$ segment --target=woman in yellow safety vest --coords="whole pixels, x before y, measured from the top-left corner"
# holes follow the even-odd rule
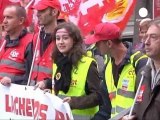
[[[53,67],[53,78],[55,83],[54,87],[54,91],[56,95],[63,99],[64,102],[68,102],[72,110],[73,114],[75,120],[79,120],[83,119],[87,120],[91,119],[98,110],[99,109],[97,105],[98,105],[100,100],[99,94],[99,86],[100,82],[98,74],[97,65],[94,59],[90,57],[88,57],[86,53],[83,49],[83,40],[79,30],[77,26],[76,26],[72,23],[63,23],[58,25],[55,29],[54,35],[53,35],[56,42],[56,45],[54,50],[53,51],[53,58],[54,62]]]

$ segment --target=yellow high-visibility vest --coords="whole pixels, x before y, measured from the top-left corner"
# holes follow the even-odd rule
[[[83,56],[81,60],[80,60],[78,64],[77,69],[72,68],[71,79],[72,77],[71,84],[69,90],[66,94],[62,91],[59,91],[59,92],[58,96],[62,97],[71,96],[84,96],[86,95],[85,90],[85,88],[86,80],[89,68],[92,61],[96,61],[92,58]],[[98,113],[99,107],[97,106],[95,107],[94,107],[86,109],[79,110],[77,109],[72,110],[73,114],[78,115],[87,116],[87,115],[91,116],[95,114],[97,111]],[[53,68],[53,76],[54,78],[57,68],[56,64],[55,63],[53,66],[54,70]]]
[[[112,63],[110,58],[109,60],[105,70],[105,79],[109,94],[110,100],[111,100],[112,108],[112,113],[111,117],[113,117],[124,110],[132,106],[133,100],[134,100],[135,92],[135,82],[136,78],[135,67],[137,63],[140,59],[148,57],[146,55],[142,55],[139,51],[130,56],[130,63],[126,65],[125,65],[119,77],[117,88],[114,84],[114,81],[112,71]]]

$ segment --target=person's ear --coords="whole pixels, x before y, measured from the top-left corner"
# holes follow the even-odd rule
[[[52,12],[52,15],[56,14],[55,13],[54,9]]]
[[[52,16],[57,16],[58,12],[58,10],[54,9],[52,11]]]
[[[19,24],[21,25],[25,23],[25,19],[26,18],[22,17],[18,20],[20,21]]]
[[[108,47],[111,48],[113,43],[111,42],[113,41],[109,40],[107,42]]]

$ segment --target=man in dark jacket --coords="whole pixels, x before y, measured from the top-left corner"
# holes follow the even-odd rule
[[[134,109],[134,115],[129,118],[126,116],[122,119],[124,120],[128,119],[131,120],[135,119],[140,120],[160,120],[160,79],[160,46],[159,48],[160,42],[160,20],[156,20],[152,21],[148,30],[146,34],[145,43],[145,50],[146,54],[151,58],[148,60],[148,64],[143,68],[142,69],[143,72],[139,72],[139,74],[137,78],[137,80],[140,80],[142,75],[141,73],[143,73],[144,78],[140,87],[136,101]],[[137,84],[137,88],[139,83],[139,81]]]

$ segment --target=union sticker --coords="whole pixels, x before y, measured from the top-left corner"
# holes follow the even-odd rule
[[[122,90],[127,91],[129,83],[129,80],[124,79],[122,82]]]
[[[136,101],[137,102],[142,102],[143,98],[143,94],[145,90],[145,85],[142,85],[140,88]]]

